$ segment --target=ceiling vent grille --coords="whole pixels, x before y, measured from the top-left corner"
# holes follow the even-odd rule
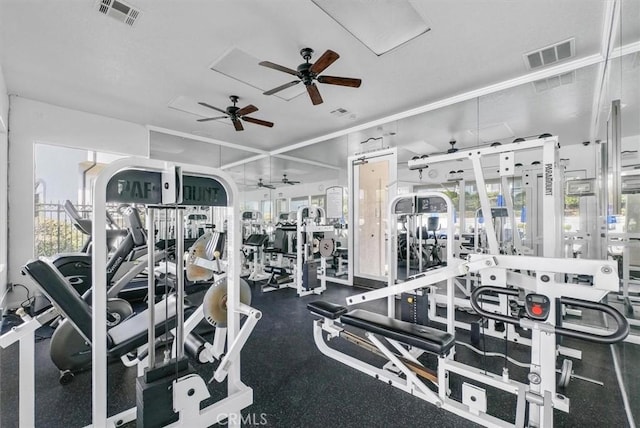
[[[575,39],[572,38],[568,40],[531,52],[524,54],[525,64],[529,70],[534,70],[543,67],[548,66],[575,56]]]
[[[539,80],[532,82],[536,92],[539,93],[558,87],[563,85],[567,85],[572,84],[575,80],[575,70],[570,72],[566,73]]]
[[[339,117],[343,116],[349,113],[346,109],[342,108],[338,108],[334,110],[329,113],[333,115]]]
[[[130,26],[133,26],[141,14],[141,11],[121,1],[115,0],[98,0],[98,11],[103,14],[111,17]]]

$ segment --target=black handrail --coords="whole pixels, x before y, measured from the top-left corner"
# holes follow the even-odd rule
[[[571,337],[596,343],[611,344],[619,342],[625,339],[629,333],[630,327],[626,318],[616,309],[606,304],[567,297],[560,297],[559,300],[562,304],[603,312],[611,316],[617,324],[617,328],[611,334],[603,335],[570,329],[559,326],[554,326],[554,333],[563,336]],[[475,289],[471,294],[470,301],[472,308],[483,317],[516,325],[520,325],[520,318],[513,317],[506,315],[487,311],[479,304],[478,299],[481,295],[490,292],[513,296],[518,296],[520,292],[516,289],[491,286],[482,286]]]

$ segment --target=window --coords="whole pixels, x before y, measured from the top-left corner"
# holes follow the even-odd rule
[[[270,200],[264,200],[262,201],[261,202],[261,208],[260,210],[262,214],[263,220],[266,222],[272,222],[273,220],[273,202]]]
[[[300,207],[309,205],[309,198],[306,196],[302,197],[291,198],[289,210],[297,212]]]
[[[310,199],[311,199],[311,204],[309,205],[315,205],[324,209],[326,209],[326,205],[325,200],[326,202],[326,197],[323,193],[322,195],[312,195]]]

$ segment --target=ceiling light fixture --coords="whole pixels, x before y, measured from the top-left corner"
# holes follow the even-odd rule
[[[330,0],[312,0],[314,4],[326,13],[352,35],[378,56],[382,55],[404,44],[429,31],[430,27],[421,16],[408,1],[388,0],[380,0],[369,2],[363,8],[363,3],[358,1]]]

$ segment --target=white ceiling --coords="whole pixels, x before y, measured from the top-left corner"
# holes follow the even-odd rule
[[[0,0],[0,59],[9,93],[66,107],[269,151],[339,131],[528,73],[522,54],[574,37],[577,61],[601,53],[607,1],[560,0],[472,0],[453,2],[430,0],[410,2],[432,30],[383,56],[377,56],[311,2],[301,0],[241,1],[221,0],[130,0],[130,4],[143,11],[133,28],[98,13],[96,0]],[[384,143],[399,147],[402,161],[417,153],[447,150],[449,138],[456,138],[461,146],[479,143],[476,130],[490,136],[512,131],[515,136],[550,132],[573,144],[588,139],[598,69],[596,65],[576,70],[575,83],[537,94],[530,83],[434,111],[285,153],[342,167],[347,154],[357,151],[363,139],[384,135]],[[318,55],[330,48],[342,56],[324,73],[363,79],[359,89],[318,84],[325,103],[314,107],[305,93],[288,101],[280,97],[263,95],[260,89],[230,77],[234,69],[223,74],[209,68],[231,52],[295,68],[302,60],[298,50],[309,45]],[[241,97],[239,105],[255,104],[260,110],[251,116],[276,123],[272,129],[245,123],[245,131],[237,132],[225,121],[195,122],[200,116],[167,107],[178,99],[190,103],[197,113],[199,100],[225,109],[232,93]],[[221,166],[256,154],[177,138],[166,138],[155,141],[151,151],[189,158],[193,150],[222,155]],[[614,46],[640,41],[640,0],[623,0],[622,17]],[[276,86],[291,80],[291,76],[250,63],[236,74],[250,75]],[[280,160],[278,164],[268,161],[269,167],[309,170],[317,167]],[[262,161],[251,164],[252,180],[265,173]],[[637,87],[627,104],[637,111]],[[350,112],[341,118],[329,113],[338,107]]]

